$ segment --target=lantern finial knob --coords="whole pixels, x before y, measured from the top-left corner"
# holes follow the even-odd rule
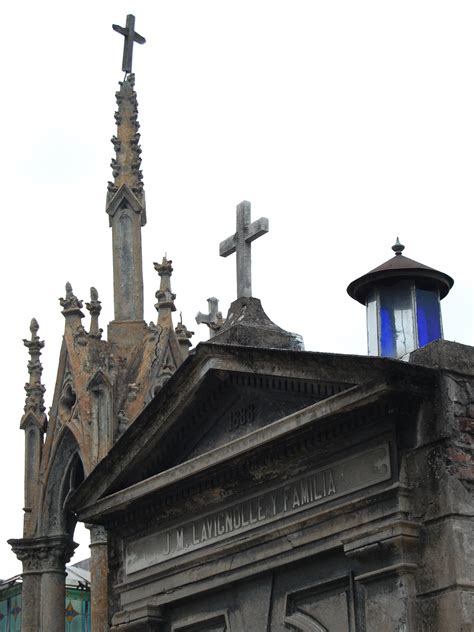
[[[394,251],[396,256],[400,256],[405,248],[405,246],[404,245],[400,243],[398,235],[395,243],[392,247],[393,252]]]

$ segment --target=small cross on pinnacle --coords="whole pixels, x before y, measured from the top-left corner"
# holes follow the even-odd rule
[[[144,44],[146,41],[144,37],[135,32],[134,28],[135,26],[135,15],[129,14],[126,19],[126,26],[124,27],[114,24],[112,25],[112,29],[124,36],[124,48],[122,66],[122,70],[127,74],[132,73],[132,66],[133,46],[134,42],[140,44]]]
[[[223,319],[222,314],[218,309],[218,299],[214,297],[207,298],[209,313],[204,315],[202,312],[198,312],[195,319],[198,324],[206,324],[209,328],[210,337],[213,337],[221,328],[224,323],[224,319]]]
[[[269,231],[269,224],[268,219],[263,217],[251,223],[251,204],[247,201],[243,201],[237,207],[237,230],[235,234],[220,243],[220,256],[225,257],[235,252],[237,260],[237,298],[252,296],[251,277],[251,242]]]

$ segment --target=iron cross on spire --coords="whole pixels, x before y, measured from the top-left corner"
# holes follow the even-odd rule
[[[237,205],[236,212],[237,217],[236,224],[237,230],[234,235],[221,242],[220,247],[220,256],[225,257],[236,252],[237,266],[237,298],[252,296],[251,277],[251,242],[269,231],[269,223],[267,218],[260,218],[251,224],[251,205],[249,201],[244,201]]]
[[[132,72],[132,67],[133,45],[135,41],[139,44],[144,44],[146,41],[144,37],[135,32],[134,28],[135,26],[135,15],[128,14],[126,20],[126,26],[124,27],[115,24],[111,25],[113,29],[124,36],[124,48],[122,66],[122,70],[127,74]]]

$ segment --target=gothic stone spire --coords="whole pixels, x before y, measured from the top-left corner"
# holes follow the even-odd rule
[[[41,351],[45,344],[37,335],[39,327],[38,322],[33,318],[30,325],[31,340],[23,339],[24,345],[28,348],[30,359],[28,363],[29,381],[25,386],[26,396],[26,400],[24,410],[24,414],[22,418],[20,428],[25,429],[32,421],[43,431],[46,425],[46,419],[44,401],[45,386],[41,383],[42,371],[42,365],[40,361]]]
[[[141,163],[141,148],[139,144],[140,136],[139,132],[137,95],[134,89],[135,81],[135,74],[129,74],[124,81],[119,82],[120,88],[116,93],[116,98],[118,109],[115,114],[115,118],[117,126],[117,135],[112,137],[111,141],[115,150],[115,157],[111,162],[112,174],[115,182],[109,182],[108,189],[107,202],[110,202],[122,185],[127,185],[134,195],[142,208],[140,213],[142,214],[141,222],[143,226],[146,222],[145,211],[145,203],[143,187],[143,176],[140,169]]]
[[[118,109],[115,115],[117,126],[117,134],[111,139],[115,149],[115,156],[111,163],[114,180],[108,184],[106,211],[109,215],[109,223],[112,228],[114,287],[114,321],[143,321],[143,285],[141,228],[146,222],[145,198],[142,173],[140,169],[141,164],[139,140],[140,136],[139,131],[137,98],[134,88],[134,75],[130,74],[120,84],[120,88],[116,95]]]

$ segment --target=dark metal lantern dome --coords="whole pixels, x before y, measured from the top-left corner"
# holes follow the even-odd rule
[[[394,257],[350,283],[347,288],[347,292],[352,298],[365,305],[368,294],[375,285],[388,284],[404,279],[409,279],[415,281],[416,285],[422,289],[439,290],[440,300],[446,296],[454,284],[453,278],[446,274],[402,255],[404,248],[398,238],[392,249],[396,252]]]

